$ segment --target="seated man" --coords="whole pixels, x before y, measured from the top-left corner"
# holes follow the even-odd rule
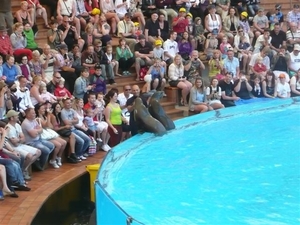
[[[94,46],[93,45],[89,45],[87,49],[87,50],[84,51],[81,56],[81,65],[84,67],[90,68],[89,69],[90,74],[93,74],[95,70],[95,66],[99,61],[99,57],[98,59],[97,55],[94,50]]]
[[[190,56],[190,59],[184,62],[184,76],[188,78],[186,79],[192,83],[192,84],[195,83],[195,78],[200,77],[201,77],[202,73],[202,70],[205,70],[205,66],[201,60],[199,58],[199,53],[197,50],[193,50]]]
[[[226,73],[225,78],[219,82],[219,86],[221,87],[222,93],[221,101],[224,106],[227,107],[235,106],[235,101],[239,100],[240,98],[235,95],[233,82],[232,79],[232,73],[228,72],[230,73]]]
[[[177,15],[177,13],[174,9],[175,7],[174,0],[155,0],[156,5],[160,12],[160,13],[164,14],[166,20],[171,24],[173,20]]]
[[[294,5],[292,10],[288,12],[287,17],[286,15],[286,20],[288,24],[287,24],[291,29],[291,23],[295,23],[298,28],[300,25],[300,14],[299,7],[300,9],[299,5],[296,4]]]
[[[160,39],[162,40],[160,32],[159,24],[158,19],[158,13],[156,12],[152,12],[151,17],[149,20],[147,20],[145,27],[145,35],[146,41],[151,43],[152,44],[154,43],[156,39]]]
[[[253,68],[258,57],[262,57],[263,59],[263,63],[266,67],[267,70],[271,69],[270,68],[270,57],[269,59],[268,55],[270,51],[270,47],[266,46],[268,47],[265,47],[258,53],[253,54],[250,61],[249,66],[250,72],[250,76],[251,74],[255,75],[259,75],[259,74],[255,72]]]
[[[10,39],[9,35],[8,37],[7,29],[2,25],[0,25],[0,54],[5,61],[6,57],[6,55],[13,55],[13,50],[12,45]]]
[[[300,53],[299,55],[300,50],[300,46],[299,44],[295,44],[294,47],[293,51],[288,55],[290,55],[289,68],[289,72],[291,76],[292,76],[297,73],[297,72],[300,67]]]
[[[151,66],[153,63],[152,59],[153,57],[153,47],[151,43],[147,42],[144,35],[139,35],[139,43],[136,44],[134,48],[134,53],[136,58],[135,61],[135,67],[136,73],[137,75],[136,80],[139,81],[139,75],[141,67],[147,66]]]
[[[25,118],[25,110],[28,108],[34,108],[34,107],[31,100],[30,95],[30,91],[27,86],[27,81],[26,77],[22,76],[21,76],[18,78],[19,82],[19,87],[18,87],[16,92],[15,95],[20,101],[18,105],[18,109],[21,114],[21,117],[24,118]]]
[[[234,79],[237,78],[238,75],[240,71],[239,66],[239,62],[238,58],[234,57],[234,53],[232,48],[227,51],[227,56],[223,61],[223,65],[224,71],[225,73],[230,72],[232,73]]]
[[[270,33],[271,41],[270,49],[271,47],[273,54],[274,55],[275,55],[280,52],[280,47],[282,46],[286,46],[286,33],[283,31],[282,31],[279,23],[275,23],[274,28]]]
[[[172,63],[174,58],[179,51],[178,48],[178,43],[176,42],[177,34],[175,31],[172,31],[170,34],[170,38],[165,41],[163,45],[164,53],[164,57],[163,57],[165,62],[169,65]]]
[[[251,99],[250,93],[252,90],[252,86],[249,84],[247,79],[245,75],[241,73],[238,78],[240,79],[235,80],[234,85],[234,91],[237,97],[238,97],[245,100]]]
[[[297,24],[298,23],[292,22],[290,24],[290,28],[286,33],[287,49],[290,52],[292,52],[295,44],[300,44],[300,29],[298,29]]]
[[[15,64],[15,59],[13,55],[6,55],[6,63],[4,63],[2,67],[3,67],[3,73],[2,80],[4,80],[8,85],[8,83],[12,83],[18,78],[16,77],[20,75],[18,70]]]
[[[138,38],[134,35],[135,31],[134,24],[131,19],[132,15],[130,13],[126,13],[123,20],[121,20],[118,24],[118,34],[117,36],[121,38],[125,38],[126,42],[129,46],[132,50],[134,46],[133,46],[136,42],[136,38]]]

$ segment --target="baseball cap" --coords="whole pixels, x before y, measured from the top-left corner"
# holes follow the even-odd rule
[[[300,45],[299,44],[295,44],[294,46],[294,50],[299,51],[300,51]]]
[[[186,12],[186,9],[185,8],[181,8],[180,7],[179,12]]]
[[[248,13],[244,11],[244,12],[241,13],[241,16],[244,16],[246,19],[248,17]]]
[[[17,112],[14,110],[9,110],[6,115],[6,118],[9,118],[14,116],[18,116],[19,114],[19,112]]]
[[[162,41],[158,39],[158,40],[155,41],[155,46],[160,45],[162,45]]]

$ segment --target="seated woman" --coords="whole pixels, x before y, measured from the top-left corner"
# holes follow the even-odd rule
[[[31,70],[31,75],[32,77],[39,76],[41,77],[43,82],[47,83],[51,81],[46,79],[45,69],[44,69],[46,65],[42,64],[40,57],[40,55],[39,51],[36,50],[32,52],[33,56],[32,61],[31,59],[29,63]]]
[[[208,64],[209,66],[209,78],[216,77],[219,81],[222,77],[222,74],[224,66],[223,60],[222,59],[220,50],[215,49],[214,51],[213,49],[213,57],[209,60]]]
[[[212,78],[211,83],[209,87],[207,87],[206,92],[206,96],[210,106],[215,110],[218,109],[224,108],[224,106],[221,102],[220,100],[222,95],[222,91],[220,86],[218,86],[218,79],[216,78]]]
[[[248,34],[249,38],[249,43],[252,44],[252,42],[254,35],[249,24],[248,17],[248,13],[244,11],[245,12],[241,12],[240,17],[239,26],[241,27],[238,29],[242,29],[244,32],[244,34]]]
[[[26,79],[30,87],[32,81],[31,70],[28,59],[26,55],[21,55],[20,60],[16,62],[18,62],[19,75],[20,74],[22,74]]]
[[[44,28],[45,28],[49,29],[50,27],[48,23],[48,17],[46,9],[40,4],[39,0],[27,0],[28,4],[28,8],[31,9],[30,12],[32,19],[32,21],[36,21],[36,17],[38,16],[43,18],[45,25],[44,23]]]
[[[170,36],[170,32],[169,25],[168,21],[165,20],[165,15],[161,13],[160,12],[158,20],[159,24],[160,34],[161,32],[161,37],[165,42]]]
[[[122,38],[119,41],[119,45],[116,49],[116,59],[119,63],[119,67],[121,70],[122,71],[122,75],[130,75],[130,74],[129,70],[134,63],[135,61],[133,54],[130,49],[128,45],[126,43],[126,39]]]
[[[23,24],[18,22],[19,23],[14,24],[13,27],[13,32],[10,36],[10,38],[14,53],[13,53],[15,57],[19,57],[22,55],[26,55],[30,61],[32,58],[32,51],[28,49],[26,49],[27,43],[27,41],[24,33],[23,32],[24,28]]]
[[[191,87],[192,89],[192,85],[189,81],[188,82],[186,77],[184,77],[184,67],[182,61],[182,59],[180,55],[176,55],[174,58],[174,62],[170,65],[168,71],[169,83],[171,87],[177,87],[182,90],[181,92],[182,98],[180,102],[180,103],[182,106],[187,105],[187,95],[189,94]]]
[[[254,76],[253,82],[252,80],[250,83],[251,87],[252,85],[252,90],[251,92],[253,96],[259,98],[264,97],[264,95],[262,89],[262,85],[260,76]]]
[[[102,42],[102,46],[105,46],[111,44],[111,41],[112,39],[110,35],[110,25],[107,23],[106,18],[104,15],[101,15],[99,21],[97,25],[96,23],[94,29],[93,33],[94,37],[100,39]]]
[[[63,31],[58,29],[58,25],[57,21],[53,20],[51,20],[50,23],[51,28],[47,31],[47,42],[51,49],[55,49],[62,43],[62,39]]]
[[[128,0],[127,3],[129,5],[128,10],[128,12],[130,12],[132,16],[132,18],[136,18],[137,19],[139,24],[143,27],[145,26],[145,17],[143,13],[139,7],[137,6],[142,2],[139,0]]]
[[[295,75],[290,79],[291,97],[293,97],[300,96],[300,68]]]
[[[85,32],[83,33],[82,38],[84,40],[85,44],[83,48],[83,50],[86,50],[88,45],[93,45],[95,38],[93,34],[94,30],[94,25],[92,23],[88,23],[85,28]]]
[[[61,118],[61,107],[59,103],[54,103],[52,106],[52,113],[50,116],[50,120],[54,130],[63,138],[67,141],[69,145],[67,161],[70,163],[75,163],[79,162],[75,153],[75,148],[76,140],[74,135],[71,131],[71,126],[69,125],[64,125]]]
[[[130,3],[128,5],[127,1],[120,0],[116,0],[114,1],[115,11],[121,21],[123,19],[125,15],[128,11],[128,8],[130,7],[128,7]]]
[[[159,58],[155,58],[154,61],[154,63],[149,69],[146,76],[145,75],[146,87],[147,87],[145,92],[147,92],[151,90],[159,90],[164,91],[164,88],[166,83],[166,79],[164,78],[165,70],[164,66],[161,63],[161,59]]]
[[[246,74],[249,74],[249,66],[250,60],[252,55],[251,48],[250,40],[248,34],[244,32],[243,28],[239,26],[237,35],[235,35],[234,40],[234,49],[237,54],[238,52],[238,58],[243,61],[242,71],[245,71]]]
[[[41,98],[39,90],[42,80],[41,76],[36,76],[33,78],[32,85],[32,86],[30,90],[30,97],[31,101],[34,106],[38,104],[42,104],[45,103],[45,100]]]
[[[63,139],[57,135],[56,137],[52,137],[51,139],[46,139],[50,142],[54,144],[55,148],[52,153],[52,158],[49,162],[53,167],[53,168],[57,169],[61,167],[62,165],[62,155],[66,147],[67,142]],[[51,114],[46,111],[46,104],[38,104],[35,108],[37,116],[38,119],[43,129],[47,131],[52,130],[53,132],[53,126],[51,122]],[[46,137],[42,135],[42,139]]]
[[[205,19],[204,23],[205,29],[207,33],[212,33],[214,29],[216,32],[216,36],[217,34],[218,38],[221,38],[225,35],[221,32],[222,30],[222,20],[220,16],[221,15],[216,14],[216,8],[214,4],[212,4],[207,7],[208,13],[205,17]]]
[[[273,98],[277,97],[277,81],[274,73],[270,70],[269,70],[266,75],[265,81],[264,79],[262,82],[262,89],[264,96],[264,97],[269,98]]]
[[[21,9],[17,11],[16,11],[14,19],[14,23],[16,23],[18,22],[24,25],[24,24],[29,23],[30,25],[33,29],[34,33],[38,32],[37,31],[37,27],[32,19],[31,14],[33,10],[28,8],[28,3],[26,1],[22,1],[21,4]]]
[[[193,46],[189,36],[189,34],[188,32],[184,32],[182,36],[182,38],[178,43],[178,47],[179,53],[182,57],[185,60],[189,60],[189,57],[191,53],[193,50]]]
[[[189,106],[189,110],[192,111],[199,113],[207,112],[208,111],[213,110],[213,109],[208,102],[206,96],[206,89],[204,85],[203,80],[202,78],[197,78],[196,77],[194,86],[192,87],[190,91]]]
[[[106,19],[105,22],[106,22],[106,20],[110,21],[112,29],[112,34],[115,35],[116,35],[117,27],[117,25],[120,20],[117,14],[116,12],[115,14],[115,8],[116,10],[113,0],[102,0],[104,1],[100,1],[100,6],[102,14]],[[104,20],[105,19],[101,18],[99,19],[104,21]]]
[[[227,37],[228,37],[230,43],[232,44],[233,42],[234,37],[237,33],[238,28],[239,24],[239,18],[237,10],[235,7],[230,7],[228,11],[228,15],[224,18],[223,28]]]

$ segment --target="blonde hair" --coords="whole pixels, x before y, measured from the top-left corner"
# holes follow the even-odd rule
[[[13,31],[15,31],[20,27],[24,25],[20,22],[15,23],[12,27]]]
[[[86,26],[85,31],[87,34],[88,30],[88,29],[92,29],[92,31],[94,27],[92,23],[88,23]]]
[[[41,81],[42,80],[41,76],[34,76],[32,80],[33,85],[34,84],[38,81]]]

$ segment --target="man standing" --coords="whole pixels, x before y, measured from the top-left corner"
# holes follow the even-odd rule
[[[126,117],[127,122],[130,122],[130,112],[128,111],[126,103],[128,99],[132,97],[133,95],[131,92],[131,87],[130,85],[126,85],[123,87],[123,91],[125,92],[119,94],[117,99],[118,99],[120,106],[122,110],[122,114],[125,119]],[[124,124],[123,122],[122,127],[122,136],[121,141],[125,140],[123,139],[128,139],[130,136],[130,126],[126,125],[129,123]]]
[[[13,22],[13,18],[11,10],[11,0],[3,0],[1,1],[0,16],[0,24],[3,25],[7,24],[7,26],[9,29],[9,30],[11,34]]]

